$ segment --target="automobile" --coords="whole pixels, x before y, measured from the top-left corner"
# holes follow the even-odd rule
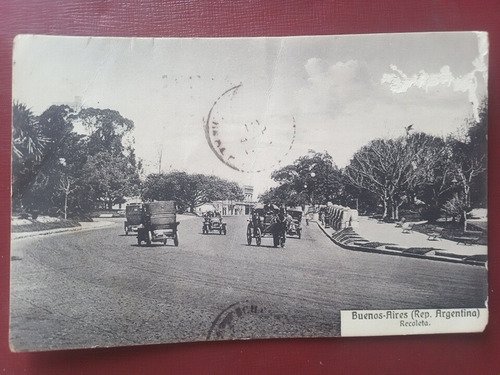
[[[302,229],[301,224],[302,220],[303,212],[301,209],[297,208],[293,209],[294,208],[290,209],[287,209],[287,230],[286,232],[287,236],[297,236],[299,240],[301,237]]]
[[[284,213],[284,210],[275,205],[258,205],[253,208],[247,227],[247,242],[250,246],[254,237],[256,242],[257,246],[261,245],[262,238],[266,236],[273,236],[273,243],[274,247],[279,247],[277,246],[285,247],[286,235],[286,217]]]
[[[227,231],[227,223],[224,222],[220,213],[207,212],[204,217],[202,228],[202,233],[207,234],[214,231],[222,234],[226,235]]]
[[[137,240],[139,247],[144,241],[148,246],[153,242],[162,242],[165,246],[169,238],[173,240],[175,246],[179,246],[179,238],[177,228],[180,223],[177,221],[176,214],[176,205],[175,201],[157,201],[159,202],[144,203],[142,209],[141,224],[138,228],[137,236]]]
[[[125,214],[126,218],[124,224],[124,228],[126,236],[131,232],[137,232],[138,228],[141,224],[142,210],[142,204],[138,203],[126,204]]]

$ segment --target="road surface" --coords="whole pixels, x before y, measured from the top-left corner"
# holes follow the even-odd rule
[[[201,234],[202,222],[200,218],[191,217],[181,222],[179,229],[180,244],[176,248],[170,240],[166,247],[157,243],[149,247],[138,247],[136,237],[123,233],[123,220],[115,220],[114,226],[88,231],[14,240],[11,271],[11,346],[18,351],[69,348],[114,346],[230,338],[338,336],[340,332],[340,309],[385,309],[483,307],[487,294],[487,271],[481,267],[351,251],[337,247],[313,224],[305,226],[301,239],[288,238],[284,249],[272,247],[272,238],[263,238],[261,247],[246,244],[246,217],[227,217],[228,235]]]

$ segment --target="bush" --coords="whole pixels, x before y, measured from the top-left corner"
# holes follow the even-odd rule
[[[33,210],[31,214],[33,220],[36,220],[38,218],[39,214],[40,213],[36,210]]]
[[[430,222],[434,222],[438,219],[439,219],[441,215],[441,211],[439,207],[431,206],[427,206],[423,208],[421,212],[421,216],[422,220],[426,220]]]
[[[464,212],[471,210],[466,204],[464,197],[461,195],[455,194],[450,200],[445,203],[442,209],[442,212],[449,216],[462,219],[466,219],[462,217]]]

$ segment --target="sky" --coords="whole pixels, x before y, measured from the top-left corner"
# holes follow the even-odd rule
[[[406,126],[413,124],[413,129],[439,136],[447,136],[462,127],[466,118],[477,117],[478,106],[487,95],[488,40],[486,33],[457,32],[451,33],[375,34],[368,35],[256,38],[191,39],[64,37],[23,35],[15,38],[13,65],[13,100],[26,104],[37,116],[53,104],[70,103],[80,96],[83,107],[111,108],[135,123],[133,137],[137,156],[142,159],[146,174],[160,171],[183,170],[187,172],[212,174],[255,187],[255,197],[275,184],[270,178],[271,171],[289,164],[311,150],[330,153],[338,167],[345,167],[359,148],[376,138],[396,137],[404,134]]]

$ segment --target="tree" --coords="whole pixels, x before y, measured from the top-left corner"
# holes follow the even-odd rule
[[[465,232],[466,226],[467,212],[474,207],[485,207],[487,203],[486,200],[487,196],[486,192],[487,188],[487,105],[485,99],[480,106],[478,121],[472,117],[465,120],[466,132],[465,136],[459,136],[449,137],[448,142],[448,146],[451,150],[450,163],[454,179],[459,190],[453,196],[443,207],[444,212],[453,216],[459,216]]]
[[[75,181],[79,186],[76,190],[81,198],[80,206],[89,209],[98,202],[102,202],[107,209],[111,209],[114,204],[123,201],[124,197],[139,194],[140,184],[139,172],[140,166],[136,159],[133,147],[133,141],[129,136],[134,127],[134,122],[124,117],[117,111],[109,109],[85,108],[71,118],[73,122],[82,126],[87,132],[83,139],[86,152],[86,160],[82,167],[82,176]]]
[[[437,139],[432,150],[438,154],[434,167],[429,169],[429,175],[424,184],[417,188],[415,193],[421,201],[425,202],[425,206],[422,212],[422,217],[424,220],[435,221],[440,217],[441,209],[443,205],[453,194],[455,190],[455,175],[453,170],[453,166],[451,162],[451,155],[452,151],[448,144],[443,139]]]
[[[417,133],[394,139],[375,139],[355,153],[349,165],[345,168],[344,173],[349,184],[357,188],[368,191],[378,196],[383,206],[383,217],[395,219],[399,219],[399,209],[403,203],[413,201],[416,193],[420,187],[429,182],[437,164],[442,157],[445,151],[436,146],[440,143],[437,138],[421,133]]]
[[[48,139],[44,136],[38,119],[26,105],[15,101],[13,108],[12,151],[12,195],[14,207],[21,205],[24,194],[27,190],[36,175],[36,168],[38,167],[43,156]]]
[[[474,204],[482,205],[486,205],[487,165],[487,104],[483,102],[479,114],[479,121],[476,122],[472,117],[466,120],[467,132],[466,137],[450,137],[449,142],[452,152],[452,156],[451,160],[456,180],[462,189],[461,197],[463,197],[465,206],[470,207]],[[472,195],[475,199],[475,202],[472,201]]]
[[[41,136],[46,142],[40,159],[35,166],[30,180],[25,182],[22,201],[24,206],[29,209],[35,209],[43,212],[56,208],[63,209],[65,201],[59,188],[61,178],[70,178],[74,181],[86,159],[86,151],[82,136],[75,133],[71,121],[74,112],[69,106],[52,106],[37,117]]]
[[[73,117],[73,121],[82,125],[88,133],[87,142],[88,154],[94,155],[105,150],[114,155],[123,154],[130,150],[130,145],[126,144],[125,139],[128,134],[133,130],[134,126],[133,121],[123,117],[119,112],[111,109],[85,108]]]
[[[276,203],[281,203],[291,206],[310,204],[323,204],[333,200],[338,202],[341,192],[341,174],[334,163],[332,158],[327,152],[321,153],[310,151],[308,155],[300,157],[291,165],[286,166],[273,172],[271,176],[273,180],[279,183],[279,186],[268,191],[261,195],[260,199]]]
[[[122,201],[124,196],[138,193],[140,183],[139,174],[140,164],[136,161],[132,140],[127,136],[133,128],[133,122],[121,116],[116,110],[88,108],[76,113],[68,106],[51,106],[36,118],[25,106],[17,104],[14,107],[15,120],[14,129],[16,150],[13,162],[13,198],[18,198],[26,208],[46,211],[56,207],[64,209],[65,215],[74,210],[87,211],[91,209],[100,201],[110,208],[114,202]],[[80,135],[74,131],[76,123],[87,132]],[[26,128],[31,131],[29,138]]]
[[[20,162],[24,162],[30,159],[39,161],[42,157],[45,146],[48,140],[42,133],[42,130],[38,120],[26,105],[15,101],[13,108],[13,132],[12,136],[13,140],[13,159]]]
[[[136,168],[127,158],[120,155],[113,155],[111,152],[103,151],[93,155],[89,156],[82,169],[81,174],[77,180],[79,193],[87,198],[86,206],[92,205],[92,201],[102,202],[107,209],[111,209],[114,204],[125,196],[134,195],[138,193],[139,181],[139,176]]]
[[[259,201],[264,202],[271,202],[280,206],[285,205],[291,207],[295,207],[304,205],[308,198],[307,193],[305,192],[298,193],[293,187],[293,185],[285,183],[276,187],[271,188],[262,194],[258,196]]]
[[[470,208],[466,203],[466,201],[463,196],[463,192],[462,194],[455,193],[451,199],[446,202],[443,206],[442,210],[447,216],[451,216],[454,222],[458,216],[460,222],[463,226],[463,231],[466,232],[466,213]]]
[[[192,212],[200,205],[218,200],[241,200],[245,197],[242,190],[236,183],[220,178],[216,176],[200,174],[188,174],[185,172],[174,171],[167,174],[162,173],[158,174],[151,174],[146,178],[142,194],[143,199],[147,201],[156,200],[176,200],[179,209],[184,210],[188,209]]]
[[[488,137],[488,111],[486,99],[483,99],[479,112],[479,120],[477,121],[473,118],[469,118],[467,122],[469,126],[468,135],[471,150],[474,154],[474,158],[479,162],[480,169],[471,183],[470,192],[470,199],[472,207],[487,207],[487,159]]]
[[[63,192],[64,196],[64,219],[67,219],[68,199],[69,194],[75,189],[72,185],[73,182],[71,178],[66,176],[61,176],[60,182],[57,188],[59,191]]]
[[[44,152],[44,158],[50,157],[53,154],[60,154],[62,148],[68,137],[76,134],[73,133],[74,127],[72,121],[74,114],[73,109],[66,105],[53,105],[43,112],[38,118],[42,133],[47,142]]]

